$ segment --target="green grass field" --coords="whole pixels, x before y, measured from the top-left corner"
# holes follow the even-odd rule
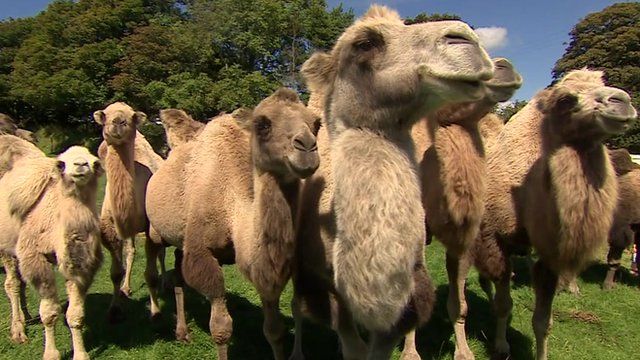
[[[148,292],[143,280],[144,262],[143,243],[139,240],[132,281],[133,297],[125,304],[126,319],[122,324],[111,325],[105,320],[112,289],[109,277],[109,259],[108,252],[86,299],[86,323],[84,337],[89,354],[96,359],[194,359],[215,358],[215,347],[208,333],[209,305],[205,298],[193,291],[186,291],[186,310],[192,337],[191,345],[174,341],[175,305],[172,292],[163,293],[161,305],[164,317],[152,323],[148,316]],[[607,267],[600,262],[589,268],[579,279],[582,295],[577,297],[567,294],[557,295],[554,308],[554,323],[550,338],[550,359],[632,359],[640,340],[640,291],[637,287],[638,281],[625,271],[616,288],[605,293],[599,288]],[[262,314],[257,293],[232,265],[224,268],[229,311],[234,320],[234,332],[229,351],[230,359],[272,359],[270,348],[262,333]],[[443,247],[436,243],[427,247],[426,256],[429,271],[437,288],[437,304],[431,321],[418,331],[418,349],[423,359],[451,359],[454,350],[452,328],[447,316],[445,307],[447,288]],[[518,258],[515,263],[517,275],[514,280],[512,294],[514,302],[513,317],[508,334],[514,359],[534,359],[534,338],[530,323],[534,303],[526,262]],[[469,308],[467,328],[470,345],[477,359],[488,359],[491,351],[495,323],[488,303],[478,283],[476,273],[472,272],[468,280],[467,297]],[[0,359],[35,359],[41,357],[43,349],[43,327],[36,319],[27,324],[28,342],[19,346],[9,341],[10,311],[7,297],[0,296]],[[340,359],[337,336],[328,329],[306,322],[304,332],[304,351],[307,359]],[[66,360],[71,358],[70,334],[62,318],[58,323],[56,337],[57,345]],[[293,322],[289,305],[292,293],[289,286],[281,298],[281,308],[290,331],[287,341],[287,351],[291,351],[293,340]],[[38,299],[33,289],[28,288],[28,307],[32,316],[38,316]],[[173,268],[173,252],[169,249],[167,253],[168,270]],[[64,302],[65,296],[63,283],[59,281],[59,297]],[[629,255],[625,254],[623,265],[628,266]],[[399,351],[395,351],[394,359],[399,358]],[[4,281],[5,274],[1,272],[0,280]]]

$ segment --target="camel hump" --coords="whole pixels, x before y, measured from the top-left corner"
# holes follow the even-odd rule
[[[44,192],[53,181],[57,178],[56,166],[57,160],[44,157],[40,158],[29,159],[16,164],[17,166],[12,170],[10,179],[8,186],[8,199],[10,214],[22,220],[26,216],[39,200]]]

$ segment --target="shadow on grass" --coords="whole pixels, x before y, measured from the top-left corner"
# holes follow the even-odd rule
[[[608,265],[604,263],[598,263],[590,266],[578,276],[585,282],[593,284],[602,284],[608,271]],[[628,268],[621,266],[617,272],[615,278],[615,284],[626,285],[632,287],[639,287],[639,279],[631,274]]]
[[[439,285],[436,292],[437,302],[431,320],[417,332],[416,344],[419,352],[423,359],[439,358],[447,354],[453,355],[456,346],[452,337],[453,327],[448,317],[447,307],[448,285]],[[494,333],[496,324],[494,315],[486,298],[478,295],[471,291],[466,291],[466,298],[469,310],[466,323],[467,339],[476,339],[482,343],[489,354],[493,354]],[[531,351],[533,343],[530,338],[509,326],[507,333],[507,339],[511,347],[512,354],[511,359],[533,359],[534,355]]]

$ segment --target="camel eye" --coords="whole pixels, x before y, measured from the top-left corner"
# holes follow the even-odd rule
[[[56,165],[57,169],[61,172],[65,172],[64,171],[66,167],[65,163],[62,161],[57,161]]]
[[[368,39],[355,43],[355,45],[354,45],[358,50],[363,51],[368,51],[374,48],[375,46],[374,42]]]
[[[255,130],[258,135],[262,136],[266,136],[270,132],[271,126],[271,120],[265,116],[259,116],[259,117],[255,119],[254,124]]]

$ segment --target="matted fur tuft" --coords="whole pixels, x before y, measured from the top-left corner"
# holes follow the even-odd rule
[[[386,20],[390,20],[394,21],[403,22],[398,12],[383,5],[373,4],[367,11],[359,20],[366,20],[370,19],[383,18]]]
[[[578,70],[573,70],[567,73],[564,77],[560,79],[557,85],[566,86],[570,88],[575,91],[582,91],[585,89],[589,89],[595,86],[604,86],[604,75],[603,71],[594,70],[590,70],[586,68]]]

